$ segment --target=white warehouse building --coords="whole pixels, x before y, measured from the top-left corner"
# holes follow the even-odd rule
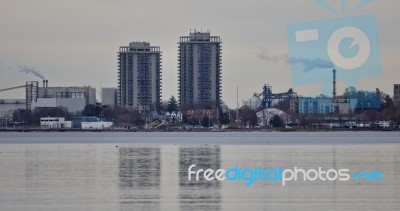
[[[40,124],[41,128],[71,128],[72,126],[72,122],[70,121],[65,121],[65,118],[63,117],[43,117],[41,118],[40,119]]]

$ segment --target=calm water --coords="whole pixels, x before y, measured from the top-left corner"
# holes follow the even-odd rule
[[[0,210],[250,210],[285,210],[289,209],[306,210],[400,210],[400,133],[365,132],[361,133],[342,132],[326,133],[254,133],[0,133]],[[384,174],[384,181],[377,182],[290,182],[284,187],[279,183],[257,181],[247,188],[244,182],[187,181],[187,168],[192,164],[197,164],[198,168],[226,169],[236,166],[244,168],[260,166],[264,168],[283,166],[289,168],[297,166],[306,169],[320,166],[328,168],[348,168],[352,170],[381,170]]]

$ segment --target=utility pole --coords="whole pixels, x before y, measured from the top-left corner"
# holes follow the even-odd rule
[[[239,126],[239,107],[238,94],[239,96],[238,88],[238,84],[237,87],[237,106],[236,113],[236,117],[237,129]]]
[[[211,127],[211,120],[210,116],[208,117],[209,123],[208,121],[208,126]]]
[[[219,117],[220,113],[219,115],[219,109],[217,106],[217,124],[218,128],[221,128],[220,123],[220,115]]]

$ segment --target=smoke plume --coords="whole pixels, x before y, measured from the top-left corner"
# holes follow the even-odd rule
[[[283,62],[288,63],[289,57],[287,54],[275,55],[272,54],[268,48],[260,48],[258,52],[257,51],[257,56],[262,60],[269,62],[273,62],[274,63],[279,62]]]
[[[32,74],[42,79],[45,79],[42,73],[39,72],[41,71],[34,69],[36,68],[25,66],[27,65],[24,65],[19,67],[20,72],[23,72],[27,74],[31,73]]]
[[[299,65],[297,64],[303,65],[304,69],[304,72],[308,72],[315,69],[332,68],[334,68],[334,64],[330,61],[318,58],[314,59],[295,58],[290,58],[289,62],[293,65]]]
[[[319,58],[312,59],[300,58],[290,58],[288,54],[275,55],[270,53],[269,49],[265,48],[261,48],[257,53],[258,58],[265,61],[270,62],[276,63],[277,62],[281,62],[285,63],[289,65],[302,65],[303,67],[304,72],[308,72],[315,69],[332,68],[334,68],[334,64],[330,61]]]

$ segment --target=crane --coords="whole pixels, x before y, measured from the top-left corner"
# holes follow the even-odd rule
[[[27,81],[25,85],[24,85],[13,87],[2,89],[0,89],[0,92],[12,90],[22,88],[26,88],[26,110],[30,110],[31,108],[31,103],[37,100],[37,99],[39,95],[38,81]]]
[[[22,85],[20,86],[12,87],[10,88],[0,89],[0,92],[12,90],[22,88],[24,88],[31,85]]]

